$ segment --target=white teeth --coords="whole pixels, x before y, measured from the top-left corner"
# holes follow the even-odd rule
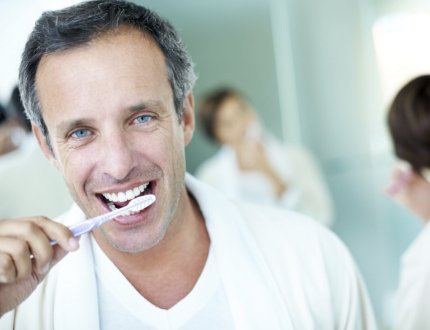
[[[114,193],[115,192],[109,193],[103,193],[103,195],[108,201],[113,202],[123,202],[134,199],[134,198],[138,196],[143,192],[144,192],[149,183],[149,182],[143,184],[126,191]]]
[[[138,187],[141,193],[142,192],[145,190],[149,183],[144,183],[146,184],[141,185]]]
[[[127,199],[126,194],[124,192],[120,192],[118,195],[119,202],[125,202]]]
[[[127,200],[131,200],[132,199],[135,197],[133,190],[129,190],[126,192],[126,196]]]
[[[109,204],[108,202],[108,207],[109,207],[111,211],[113,211],[117,209],[115,205],[114,204],[110,202]]]

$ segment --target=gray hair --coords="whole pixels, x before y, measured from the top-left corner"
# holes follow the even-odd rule
[[[81,3],[61,10],[44,12],[37,22],[25,46],[19,71],[19,87],[22,99],[28,118],[41,129],[49,145],[48,132],[42,114],[36,91],[35,80],[38,64],[44,55],[73,48],[87,43],[104,33],[115,30],[122,26],[130,26],[139,30],[151,37],[159,46],[165,57],[169,81],[172,89],[174,105],[179,119],[181,120],[183,112],[183,102],[186,95],[193,87],[196,80],[193,63],[179,35],[170,23],[145,7],[121,0],[95,0]]]

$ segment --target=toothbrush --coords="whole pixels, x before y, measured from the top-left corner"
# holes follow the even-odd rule
[[[138,212],[144,209],[154,203],[156,199],[155,195],[149,194],[134,199],[130,201],[128,205],[105,214],[92,218],[83,221],[73,225],[69,226],[69,228],[73,234],[74,237],[78,237],[95,229],[102,225],[102,224],[119,216],[125,216],[133,212]],[[57,244],[55,240],[51,241],[51,245]]]
[[[154,203],[156,199],[155,195],[149,194],[136,198],[131,201],[127,205],[123,207],[102,215],[82,221],[76,224],[69,226],[69,228],[72,232],[74,237],[78,237],[95,229],[102,225],[102,224],[119,216],[125,216],[133,212],[138,212],[144,209]],[[57,241],[51,240],[50,244],[53,246],[57,244]],[[34,259],[34,255],[30,253],[30,259]]]

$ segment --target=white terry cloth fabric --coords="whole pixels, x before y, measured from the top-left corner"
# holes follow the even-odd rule
[[[401,260],[400,283],[396,298],[396,313],[395,328],[400,330],[419,329],[430,329],[430,310],[429,306],[430,300],[430,260],[429,256],[430,246],[430,223],[428,223],[415,240],[403,255]]]
[[[342,243],[331,233],[323,227],[301,215],[266,207],[233,203],[212,188],[187,175],[186,180],[187,189],[194,195],[202,211],[214,250],[219,272],[234,324],[236,329],[375,329],[375,322],[364,285],[351,257]],[[46,279],[30,297],[15,310],[10,312],[0,319],[0,329],[75,330],[79,321],[79,330],[99,330],[99,319],[97,286],[90,235],[85,235],[81,240],[80,250],[70,254],[52,270]],[[65,223],[81,221],[85,217],[76,206],[61,220]]]
[[[329,227],[333,221],[333,210],[331,198],[321,173],[312,157],[301,148],[282,145],[270,135],[264,137],[263,144],[269,161],[273,168],[288,185],[288,189],[282,197],[278,198],[270,181],[263,174],[256,171],[242,171],[238,166],[234,150],[230,147],[224,146],[213,156],[203,163],[196,171],[196,177],[205,182],[217,188],[231,198],[242,200],[252,203],[257,203],[277,206],[305,214]]]
[[[92,243],[95,259],[99,306],[100,328],[104,330],[115,330],[122,329],[133,330],[156,329],[217,330],[221,329],[225,330],[234,329],[234,325],[227,299],[222,284],[217,267],[213,249],[210,247],[208,258],[201,275],[191,292],[173,307],[167,310],[159,308],[147,300],[133,287],[116,267],[108,258],[93,239]]]

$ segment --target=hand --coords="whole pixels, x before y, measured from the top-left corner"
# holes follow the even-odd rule
[[[238,163],[240,169],[244,171],[252,171],[265,172],[270,166],[266,153],[263,146],[260,142],[249,141],[245,141],[240,144],[236,146],[235,150]]]
[[[423,177],[412,170],[407,170],[402,166],[398,166],[393,170],[391,187],[387,189],[387,193],[396,201],[408,209],[419,217],[424,222],[430,221],[430,183],[423,178]]]
[[[271,182],[276,195],[279,198],[284,194],[288,187],[287,183],[283,181],[283,180],[273,168],[270,163],[263,145],[259,142],[251,142],[248,141],[244,142],[236,148],[236,155],[238,163],[240,169],[244,171],[256,171],[261,173],[267,177]]]
[[[29,218],[8,220],[0,220],[0,317],[9,311],[15,308],[31,294],[53,266],[69,252],[76,250],[79,246],[78,240],[72,236],[72,234],[68,228],[61,224],[44,217],[33,217]],[[50,240],[54,240],[58,242],[56,246],[51,246]],[[32,254],[34,258],[29,257]]]

